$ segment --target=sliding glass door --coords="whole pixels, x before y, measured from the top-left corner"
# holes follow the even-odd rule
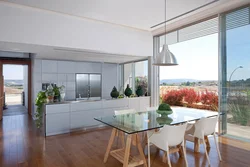
[[[239,10],[228,13],[222,16],[220,24],[221,26],[221,69],[221,89],[220,107],[221,111],[225,114],[222,120],[222,131],[228,135],[244,139],[250,141],[250,6]]]

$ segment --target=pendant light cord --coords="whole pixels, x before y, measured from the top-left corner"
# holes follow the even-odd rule
[[[166,6],[166,0],[165,1],[165,15],[164,13],[165,17],[165,36],[164,41],[165,39],[165,45],[166,43],[166,13],[167,15]]]

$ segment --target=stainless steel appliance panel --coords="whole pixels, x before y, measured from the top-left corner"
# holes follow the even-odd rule
[[[89,75],[87,74],[76,74],[76,98],[87,98],[89,97],[88,93],[89,95]]]
[[[89,79],[90,87],[90,96],[93,97],[101,97],[101,75],[99,74],[90,74],[89,77],[90,81]]]

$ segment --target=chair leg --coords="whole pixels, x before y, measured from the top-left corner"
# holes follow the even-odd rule
[[[186,154],[186,150],[185,143],[183,141],[181,148],[182,148],[185,161],[186,167],[188,167],[188,164]]]
[[[169,148],[166,153],[167,155],[168,163],[169,167],[171,167],[170,154],[169,156],[170,152],[169,154]]]
[[[213,134],[216,147],[217,151],[220,161],[222,161],[222,160],[219,148],[218,143],[216,139],[216,138],[215,134]]]
[[[210,166],[210,161],[207,151],[205,139],[203,138],[202,140],[204,147],[205,152],[207,160]]]
[[[151,165],[150,160],[150,140],[148,138],[147,142],[148,150],[148,167],[152,166]]]

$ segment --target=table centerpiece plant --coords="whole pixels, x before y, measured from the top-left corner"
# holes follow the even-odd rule
[[[156,110],[157,113],[161,115],[161,116],[156,118],[156,120],[160,125],[169,124],[173,121],[173,119],[167,116],[169,115],[173,113],[173,112],[169,104],[163,103],[159,105],[158,110]]]

